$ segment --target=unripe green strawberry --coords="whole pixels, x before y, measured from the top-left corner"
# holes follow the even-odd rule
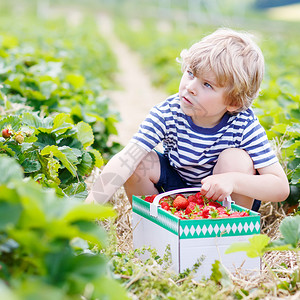
[[[6,128],[2,130],[2,138],[3,136],[6,140],[7,139],[11,136],[11,131],[7,128]]]
[[[21,133],[17,133],[14,138],[19,144],[22,144],[24,141],[24,137]]]

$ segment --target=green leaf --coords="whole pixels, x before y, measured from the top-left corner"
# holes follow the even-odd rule
[[[1,47],[5,48],[10,49],[17,47],[19,45],[19,41],[18,41],[17,37],[13,36],[14,35],[1,34]]]
[[[100,153],[100,152],[95,149],[91,149],[90,151],[89,149],[89,152],[91,155],[94,161],[94,165],[99,168],[104,164],[104,161],[101,154]]]
[[[290,216],[285,218],[282,222],[279,227],[281,233],[283,237],[271,243],[270,247],[274,246],[287,245],[292,245],[292,247],[297,248],[298,244],[300,240],[300,215],[295,215],[297,216]]]
[[[274,125],[271,129],[271,131],[276,131],[282,134],[284,134],[287,130],[288,124],[278,124]]]
[[[76,126],[78,130],[77,135],[78,140],[82,143],[83,147],[86,148],[89,146],[93,144],[94,140],[93,131],[90,125],[84,122],[79,122]]]
[[[96,219],[105,219],[109,217],[114,217],[115,213],[112,207],[104,205],[92,204],[80,204],[69,211],[68,213],[62,218],[68,222],[74,222],[84,220],[92,221]]]
[[[2,173],[0,177],[0,184],[6,184],[14,180],[19,180],[23,179],[23,172],[20,166],[15,160],[15,159],[9,157],[5,155],[0,155],[0,170],[5,170],[5,172],[0,172]]]
[[[40,164],[38,155],[36,151],[30,151],[23,154],[22,155],[22,161],[20,156],[20,159],[21,165],[24,169],[24,172],[27,173],[31,173],[39,171],[41,168],[41,164]]]
[[[72,120],[69,115],[63,113],[57,114],[53,120],[53,125],[52,132],[57,134],[61,134],[65,132],[73,127],[72,122]]]
[[[299,138],[300,128],[300,123],[295,123],[291,126],[288,126],[287,129],[287,133],[292,137]]]
[[[47,284],[39,278],[34,279],[30,276],[26,276],[18,285],[18,287],[13,287],[14,294],[14,298],[8,298],[4,297],[0,299],[10,300],[31,299],[36,299],[51,300],[55,299],[57,300],[61,300],[65,299],[65,293],[59,288],[53,285]]]
[[[51,154],[60,160],[62,164],[66,167],[73,176],[74,177],[76,177],[76,169],[68,159],[66,155],[62,152],[61,152],[57,146],[53,145],[51,146],[47,146],[41,151],[41,155],[49,155]]]
[[[79,165],[77,165],[78,173],[79,175],[84,176],[89,175],[92,171],[94,166],[92,157],[91,156],[87,151],[85,154],[84,152],[81,161]]]
[[[11,149],[9,144],[5,144],[2,142],[0,142],[0,152],[5,153],[6,155],[6,153],[13,157],[14,157],[16,153]]]
[[[300,142],[299,140],[299,144],[296,150],[294,151],[295,157],[300,158]]]
[[[85,83],[85,79],[82,75],[72,74],[68,74],[66,77],[66,81],[72,85],[75,89],[79,89],[83,87]]]
[[[116,281],[111,278],[105,277],[98,277],[96,281],[93,282],[94,284],[95,291],[94,292],[95,298],[99,299],[103,299],[108,298],[106,299],[117,300],[121,299],[124,300],[128,300],[130,299],[125,288]]]
[[[81,182],[77,183],[73,183],[69,185],[68,186],[68,187],[63,190],[65,194],[69,196],[70,197],[82,200],[85,200],[88,194],[86,186],[84,182]]]
[[[33,142],[35,143],[33,144],[41,149],[42,149],[47,146],[54,145],[56,145],[56,139],[54,133],[53,135],[51,134],[41,132],[35,137],[37,137],[37,141]]]
[[[58,184],[60,184],[60,181],[58,177],[58,171],[61,166],[59,162],[56,159],[55,160],[51,154],[49,158],[47,158],[47,169],[50,179],[57,183]]]
[[[29,99],[41,101],[44,101],[48,99],[40,92],[35,90],[27,89],[23,91],[25,97]]]
[[[22,212],[22,207],[20,203],[11,203],[3,201],[2,202],[0,197],[0,230],[2,231],[7,229],[7,226],[16,226],[18,222]],[[0,186],[0,189],[1,193],[6,192],[10,195],[16,197],[18,196],[10,190],[6,189],[2,186]]]
[[[51,81],[45,81],[40,83],[40,90],[41,92],[47,99],[50,98],[51,95],[53,91],[55,91],[57,89],[57,85]]]
[[[298,164],[298,165],[293,171],[291,179],[291,184],[295,185],[299,183],[300,183],[300,164]]]
[[[0,121],[0,129],[1,131],[9,125],[11,126],[14,131],[18,131],[21,126],[21,121],[19,117],[17,116],[7,116],[9,117],[2,118]]]
[[[82,112],[82,108],[78,103],[77,105],[73,106],[71,110],[70,115],[78,117],[78,118],[83,119]]]
[[[266,235],[260,234],[258,235],[253,235],[250,239],[249,237],[249,242],[239,242],[231,244],[229,248],[227,249],[225,253],[229,253],[245,251],[248,257],[253,258],[257,257],[261,257],[265,252],[265,250],[270,240],[270,238]]]
[[[232,286],[232,281],[228,273],[220,262],[221,261],[216,260],[215,263],[212,264],[212,273],[210,279],[216,282],[217,283],[222,283],[220,284],[224,287],[227,287]]]
[[[106,244],[107,246],[108,238],[107,233],[105,229],[95,222],[87,221],[79,221],[71,223],[78,228],[81,234],[80,235],[81,238],[91,241],[91,240],[103,248]]]
[[[31,70],[29,71],[33,73],[36,75],[46,75],[51,77],[52,78],[58,77],[59,75],[62,71],[62,62],[57,62],[51,61],[47,62],[43,61],[42,62],[33,66],[29,68]]]
[[[117,130],[115,126],[115,124],[117,121],[116,117],[112,116],[108,117],[107,117],[105,121],[105,125],[109,133],[112,134],[116,135],[118,134]]]
[[[38,117],[37,113],[23,113],[22,118],[22,122],[30,127],[38,128],[43,126],[43,122],[41,118],[39,117]]]
[[[62,153],[66,155],[66,157],[71,164],[76,165],[80,162],[78,161],[76,153],[73,150],[73,149],[67,146],[61,146],[63,147],[59,147],[58,150],[62,152]]]

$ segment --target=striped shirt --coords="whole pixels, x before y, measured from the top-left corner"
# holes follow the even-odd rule
[[[131,142],[135,143],[150,152],[152,149],[162,141],[164,148],[164,154],[168,156],[170,164],[189,185],[197,186],[203,178],[211,174],[220,153],[227,148],[240,148],[245,150],[249,154],[253,161],[255,170],[256,169],[268,166],[278,161],[278,160],[270,146],[265,131],[254,114],[251,108],[237,114],[233,115],[226,113],[215,127],[211,128],[205,128],[195,125],[190,117],[183,113],[180,107],[180,101],[177,93],[152,108],[149,114],[141,124],[138,131],[133,137]]]

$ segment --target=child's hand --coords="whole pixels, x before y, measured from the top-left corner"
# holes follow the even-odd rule
[[[205,178],[201,181],[202,185],[200,192],[203,195],[209,199],[221,201],[225,200],[225,198],[233,193],[234,181],[234,179],[231,173],[225,173],[221,174],[218,174],[209,176]]]

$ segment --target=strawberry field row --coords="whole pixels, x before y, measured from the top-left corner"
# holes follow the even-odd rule
[[[33,20],[26,19],[12,26],[10,19],[1,18],[0,45],[0,80],[1,84],[0,105],[5,106],[6,112],[18,113],[25,110],[40,111],[46,116],[53,113],[61,112],[69,114],[74,122],[84,121],[92,127],[94,136],[93,146],[105,154],[106,159],[118,149],[118,144],[108,145],[108,140],[111,135],[117,134],[115,125],[118,120],[118,114],[112,111],[109,105],[109,101],[102,89],[112,88],[113,76],[117,69],[116,60],[106,43],[98,33],[95,22],[85,20],[77,27],[68,27],[65,20],[46,21],[37,20],[32,25]]]
[[[127,299],[125,289],[113,278],[113,274],[107,267],[107,258],[103,254],[103,249],[106,244],[106,232],[94,221],[113,217],[115,213],[112,208],[107,206],[82,204],[87,195],[86,177],[90,174],[95,166],[100,167],[121,145],[108,143],[111,135],[117,134],[115,125],[118,120],[118,114],[112,111],[104,90],[114,86],[113,77],[117,68],[115,58],[102,37],[98,34],[97,27],[93,21],[84,18],[79,27],[69,27],[65,20],[43,21],[31,15],[16,15],[11,11],[3,11],[0,2],[0,115],[0,164],[1,173],[0,184],[0,298],[8,300],[39,299],[102,299],[106,297],[113,299]]]

